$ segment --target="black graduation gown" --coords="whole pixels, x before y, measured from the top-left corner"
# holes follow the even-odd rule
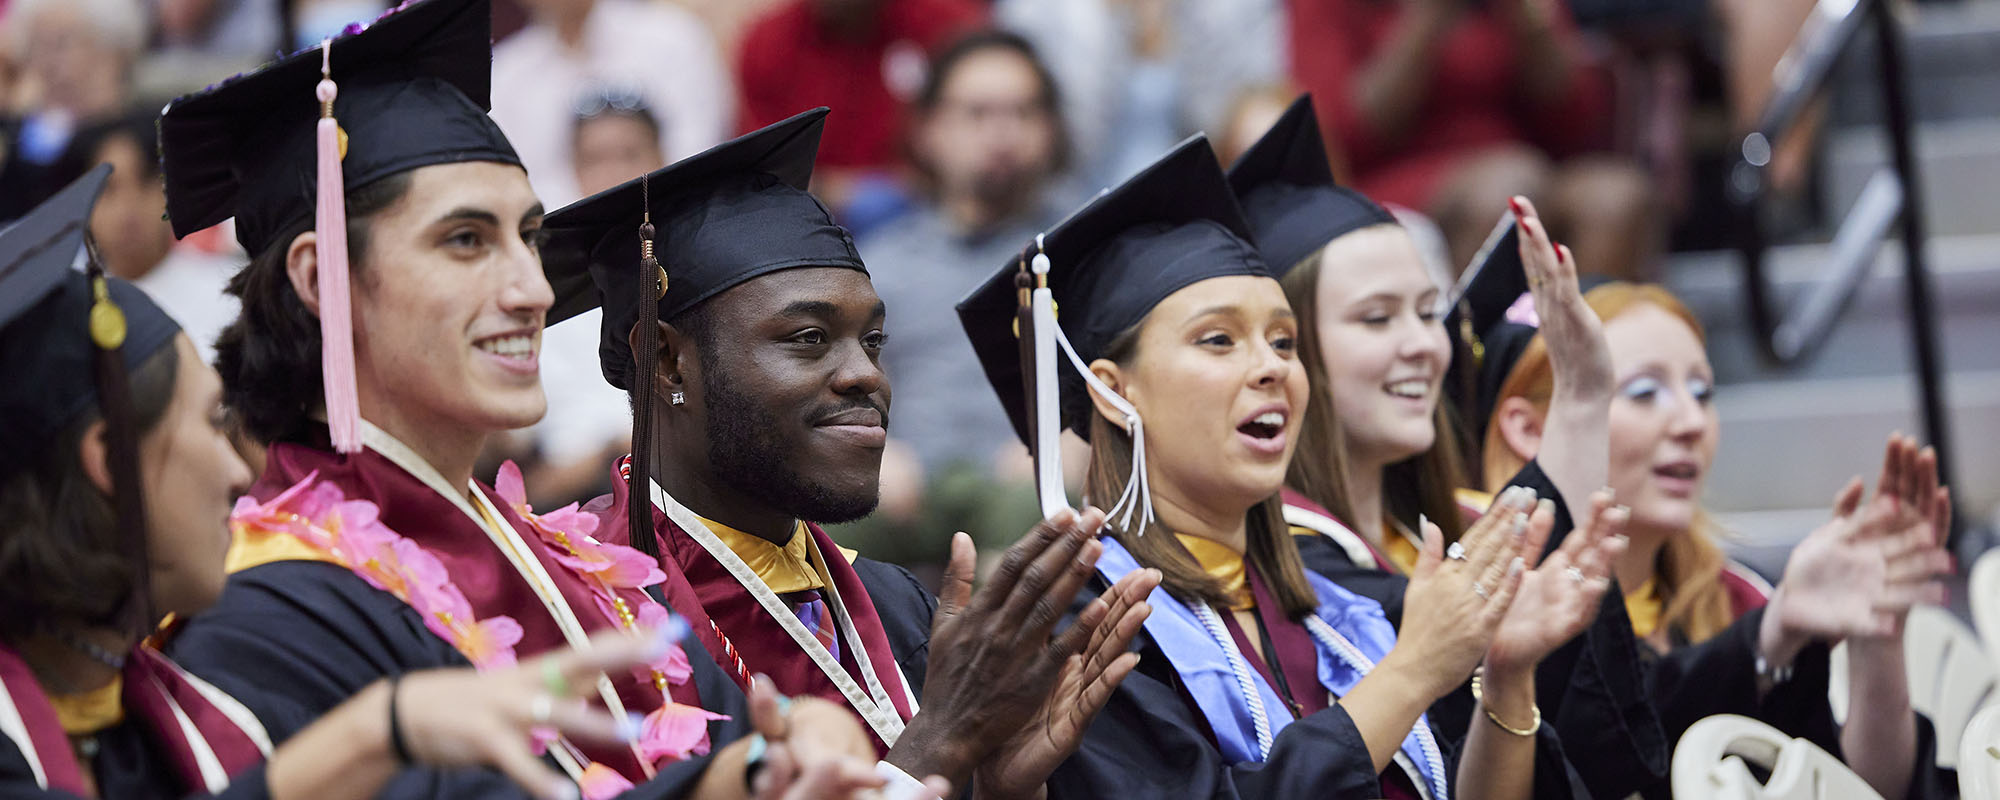
[[[1260,765],[1228,765],[1214,743],[1206,721],[1191,708],[1180,678],[1158,645],[1143,629],[1133,642],[1142,659],[1092,723],[1078,752],[1059,766],[1048,782],[1050,798],[1271,798],[1376,798],[1382,795],[1380,774],[1375,771],[1359,729],[1339,703],[1288,724],[1275,738],[1268,758]],[[1553,799],[1590,797],[1567,763],[1553,729],[1546,724],[1537,735],[1535,797]],[[1086,605],[1110,587],[1100,576],[1094,576],[1073,603],[1061,627],[1071,624]],[[1456,773],[1463,737],[1437,737],[1456,793]],[[1433,705],[1433,730],[1438,729]]]
[[[176,800],[181,796],[166,788],[160,777],[172,771],[142,728],[127,721],[100,733],[97,738],[101,750],[91,764],[100,797],[118,800]],[[75,798],[66,791],[38,788],[31,768],[20,750],[6,736],[0,736],[0,798]],[[260,763],[234,775],[229,786],[220,794],[203,793],[185,796],[189,798],[216,798],[220,800],[266,800],[270,795],[266,789],[265,766]]]
[[[1667,734],[1675,741],[1698,720],[1716,714],[1735,714],[1761,720],[1790,736],[1804,738],[1844,760],[1839,728],[1828,702],[1831,648],[1819,642],[1808,646],[1794,659],[1792,675],[1760,698],[1757,694],[1755,660],[1764,607],[1746,612],[1722,632],[1702,642],[1690,645],[1675,631],[1676,647],[1666,655],[1657,654],[1649,647],[1641,648],[1649,667],[1647,681]],[[1917,714],[1916,767],[1905,796],[1912,799],[1957,797],[1956,772],[1936,766],[1936,731],[1927,716]],[[1669,800],[1671,784],[1663,777],[1640,788],[1641,794],[1650,800]]]
[[[1569,764],[1591,797],[1618,798],[1667,778],[1671,742],[1654,707],[1637,641],[1623,603],[1606,602],[1585,632],[1549,654],[1537,668],[1537,702],[1548,730],[1553,728],[1567,746]],[[1399,628],[1407,577],[1384,570],[1356,565],[1343,551],[1321,535],[1295,537],[1306,566],[1347,589],[1380,602],[1390,622]],[[1553,500],[1556,518],[1544,552],[1553,552],[1575,526],[1558,489],[1533,460],[1506,485],[1531,487],[1539,497]],[[1469,683],[1432,706],[1433,723],[1452,741],[1462,742],[1476,711]],[[1615,582],[1606,596],[1618,596]]]
[[[169,654],[185,668],[239,698],[263,721],[277,744],[303,726],[281,724],[298,716],[280,704],[288,704],[313,716],[327,712],[374,681],[390,675],[431,668],[472,666],[459,652],[428,629],[413,608],[338,565],[306,561],[276,561],[232,574],[218,604],[189,622],[170,645]],[[525,798],[529,796],[504,776],[490,769],[406,769],[377,796],[394,800],[429,798]],[[709,722],[712,747],[718,749],[749,732],[744,692],[718,668],[694,636],[683,641],[704,706],[732,719]],[[695,785],[709,760],[702,756],[666,766],[656,777],[623,796],[636,799],[681,798]]]
[[[852,565],[873,603],[897,663],[912,692],[920,697],[927,668],[929,637],[938,601],[906,568],[866,558],[857,558]]]

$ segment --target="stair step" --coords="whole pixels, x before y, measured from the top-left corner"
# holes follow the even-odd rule
[[[1999,205],[1992,200],[1993,187],[2000,186],[2000,64],[1981,80],[1996,96],[1995,106],[1980,118],[1921,122],[1915,127],[1913,139],[1929,229],[1934,236],[2000,232]],[[1869,178],[1890,163],[1887,132],[1878,125],[1830,131],[1825,141],[1823,196],[1830,214],[1840,215],[1852,206]],[[2000,37],[1993,42],[1996,60],[2000,60]]]
[[[1722,426],[1715,466],[1707,484],[1704,502],[1721,511],[1750,511],[1822,507],[1849,477],[1859,474],[1870,479],[1879,465],[1884,438],[1892,431],[1920,432],[1914,383],[1904,377],[1879,376],[1745,383],[1723,386],[1715,399]],[[1948,376],[1947,385],[1957,497],[1963,509],[1988,509],[2000,503],[2000,450],[1977,445],[2000,440],[2000,370],[1957,371]]]

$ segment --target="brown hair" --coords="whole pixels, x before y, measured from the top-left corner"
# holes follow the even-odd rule
[[[89,478],[81,459],[81,441],[91,426],[103,418],[94,406],[55,437],[53,443],[31,456],[27,465],[0,481],[0,642],[16,643],[37,633],[54,629],[118,626],[139,615],[149,598],[136,597],[141,559],[130,553],[118,526],[112,499]],[[133,369],[129,378],[132,428],[142,437],[160,425],[174,394],[180,355],[171,343]]]
[[[288,271],[288,252],[297,235],[315,228],[312,217],[297,219],[229,281],[226,292],[240,299],[240,316],[221,331],[215,345],[215,366],[223,384],[223,402],[248,438],[260,444],[310,440],[318,425],[311,416],[323,399],[319,317],[305,307],[292,285]],[[373,219],[398,202],[409,189],[413,170],[397,173],[349,191],[346,196],[347,237],[352,268],[358,279],[366,270]]]
[[[1287,484],[1350,526],[1359,527],[1347,498],[1348,464],[1335,410],[1338,400],[1332,395],[1318,330],[1317,292],[1324,245],[1291,268],[1279,281],[1297,317],[1303,321],[1298,339],[1299,356],[1306,369],[1312,393],[1301,424],[1300,444],[1288,471]],[[1433,421],[1437,433],[1434,445],[1425,452],[1384,468],[1383,484],[1384,512],[1415,531],[1420,514],[1439,526],[1447,542],[1455,541],[1464,533],[1465,521],[1454,494],[1457,489],[1469,485],[1449,403],[1439,403]]]
[[[1655,586],[1662,603],[1661,627],[1679,627],[1691,641],[1700,642],[1720,632],[1733,621],[1729,595],[1720,580],[1726,558],[1710,532],[1715,528],[1704,512],[1697,512],[1690,530],[1667,539],[1654,566]],[[1698,318],[1668,290],[1657,285],[1613,281],[1586,292],[1584,301],[1606,323],[1637,307],[1649,305],[1664,310],[1685,323],[1705,346],[1705,332]],[[1498,398],[1521,397],[1528,400],[1540,414],[1546,415],[1553,388],[1553,371],[1544,341],[1539,335],[1531,341],[1501,387]],[[1488,421],[1483,447],[1483,470],[1487,488],[1496,488],[1526,463],[1512,451],[1500,430],[1497,406],[1494,419]]]
[[[1273,596],[1289,618],[1299,619],[1317,607],[1316,595],[1307,580],[1298,548],[1283,520],[1282,500],[1275,494],[1246,511],[1246,562],[1266,579]],[[1123,531],[1112,525],[1112,537],[1130,552],[1140,565],[1159,569],[1163,575],[1161,586],[1178,599],[1226,605],[1230,599],[1221,583],[1209,575],[1171,532],[1155,521],[1136,531]],[[1133,457],[1129,433],[1092,409],[1090,425],[1091,458],[1085,484],[1085,496],[1093,498],[1116,498],[1122,494],[1132,469]],[[1113,338],[1104,357],[1122,366],[1129,365],[1137,354],[1138,333],[1144,321]]]

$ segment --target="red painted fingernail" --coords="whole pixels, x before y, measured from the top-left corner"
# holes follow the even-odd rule
[[[1525,216],[1519,197],[1510,197],[1509,202],[1510,208],[1517,217],[1521,216]]]
[[[1566,263],[1566,247],[1558,241],[1555,246],[1555,250],[1559,263]]]

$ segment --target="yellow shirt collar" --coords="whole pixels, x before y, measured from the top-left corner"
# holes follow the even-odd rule
[[[782,594],[825,588],[825,580],[813,565],[810,553],[813,537],[807,534],[802,522],[795,523],[791,537],[784,546],[776,545],[765,539],[706,518],[700,518],[702,522],[775,593]]]
[[[64,731],[71,736],[89,735],[112,727],[123,721],[124,711],[122,704],[122,677],[117,677],[103,687],[72,695],[49,694],[48,698]]]
[[[1624,595],[1624,600],[1633,631],[1639,637],[1651,636],[1658,628],[1662,605],[1658,594],[1655,580],[1650,578],[1643,583]]]
[[[1240,611],[1254,608],[1254,597],[1247,583],[1247,572],[1243,555],[1221,543],[1196,536],[1176,533],[1176,538],[1189,552],[1207,574],[1221,582],[1231,599],[1229,606],[1231,611]]]

